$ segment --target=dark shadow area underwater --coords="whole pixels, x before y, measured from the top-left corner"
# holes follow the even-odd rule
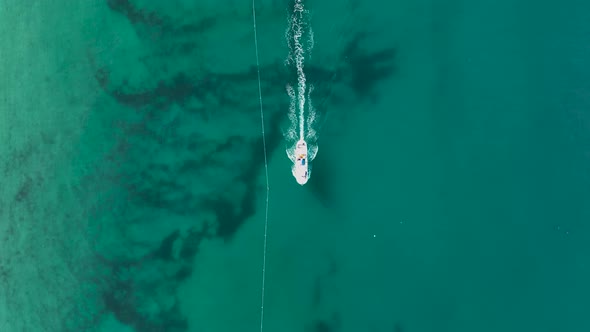
[[[159,77],[156,73],[151,81],[133,84],[125,78],[125,67],[116,66],[117,59],[99,59],[92,50],[88,50],[88,59],[94,66],[96,80],[105,93],[118,104],[118,112],[122,112],[113,123],[120,131],[113,144],[114,148],[104,162],[111,173],[111,186],[117,190],[116,208],[96,212],[115,220],[116,229],[102,235],[111,237],[111,232],[119,233],[123,243],[106,253],[97,251],[98,262],[105,268],[102,293],[105,312],[111,312],[123,323],[133,327],[137,331],[186,331],[187,323],[178,307],[175,292],[179,284],[192,274],[191,264],[203,238],[217,237],[229,241],[242,224],[256,213],[257,195],[261,192],[259,182],[263,161],[261,136],[232,133],[216,138],[204,136],[198,128],[186,124],[195,120],[212,128],[233,119],[246,125],[258,121],[258,108],[256,96],[257,77],[254,65],[244,72],[220,73],[199,66],[199,47],[208,47],[195,42],[201,34],[225,23],[221,20],[185,17],[182,24],[159,13],[142,8],[130,0],[107,0],[113,14],[125,17],[135,30],[146,50],[139,60],[148,72],[167,73]],[[351,102],[351,90],[353,103],[375,98],[375,85],[394,74],[395,48],[386,48],[370,54],[362,50],[363,33],[351,38],[340,57],[340,66],[329,69],[316,65],[307,66],[309,80],[315,83],[314,95],[325,96],[321,107],[336,107]],[[286,115],[282,110],[288,107],[283,87],[293,74],[279,62],[259,68],[263,74],[262,91],[264,96],[277,96],[279,102],[265,105],[268,116],[266,137],[269,154],[282,146],[282,135],[279,129]],[[332,203],[330,168],[334,167],[333,161],[319,155],[313,170],[318,175],[309,187],[313,194],[327,207]],[[134,239],[128,228],[140,225],[145,233],[159,232],[158,223],[167,223],[160,240]],[[174,61],[179,58],[194,59],[194,75],[182,68],[174,72]],[[211,216],[204,224],[174,226],[174,220],[197,219],[204,215]],[[335,331],[336,323],[318,322],[313,331]],[[157,310],[146,310],[145,303],[153,302],[162,303]],[[223,173],[222,180],[215,180],[209,174]],[[272,14],[282,17],[285,13],[280,11]],[[167,72],[158,66],[170,68]],[[123,113],[134,114],[128,118]]]

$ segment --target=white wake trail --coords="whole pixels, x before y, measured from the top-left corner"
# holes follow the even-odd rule
[[[297,114],[296,99],[297,99],[295,91],[291,85],[287,85],[286,89],[288,94],[290,98],[289,110],[288,117],[290,124],[286,137],[288,142],[295,141],[297,140],[297,122],[298,124]]]
[[[306,80],[304,70],[304,49],[300,41],[303,33],[302,31],[305,24],[303,20],[304,8],[301,0],[296,0],[294,8],[294,12],[292,22],[294,45],[294,55],[298,79],[298,95],[297,93],[299,110],[299,138],[304,140],[305,134],[304,136],[305,119],[304,114],[306,97],[305,93],[306,89]]]

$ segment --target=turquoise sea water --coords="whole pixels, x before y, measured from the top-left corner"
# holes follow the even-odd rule
[[[312,52],[306,49],[305,70],[317,116],[317,153],[309,182],[303,188],[292,178],[285,134],[289,127],[287,84],[298,84],[293,64],[284,64],[290,52],[286,38],[293,1],[256,1],[262,99],[264,111],[270,188],[263,331],[299,332],[588,331],[590,260],[590,143],[590,9],[586,2],[573,0],[555,4],[526,1],[352,1],[304,1],[314,41]],[[22,2],[8,0],[0,3],[0,120],[2,187],[0,206],[0,331],[205,331],[210,332],[259,331],[265,211],[265,178],[251,1],[113,0]]]

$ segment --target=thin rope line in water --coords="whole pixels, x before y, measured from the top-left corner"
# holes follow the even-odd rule
[[[263,332],[264,320],[264,310],[265,288],[265,278],[266,262],[267,242],[268,220],[269,194],[269,188],[268,169],[267,154],[264,124],[264,115],[262,102],[261,83],[259,60],[258,47],[256,23],[256,19],[255,0],[252,0],[252,8],[253,20],[254,36],[256,60],[257,69],[258,85],[260,112],[262,135],[264,154],[265,178],[266,180],[266,197],[265,212],[264,235],[263,256],[262,273],[261,296],[260,332]]]

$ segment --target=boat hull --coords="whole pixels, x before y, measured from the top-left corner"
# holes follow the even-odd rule
[[[306,184],[309,178],[309,172],[308,151],[307,144],[303,139],[297,142],[294,153],[294,165],[292,169],[293,175],[298,183],[302,185]]]

